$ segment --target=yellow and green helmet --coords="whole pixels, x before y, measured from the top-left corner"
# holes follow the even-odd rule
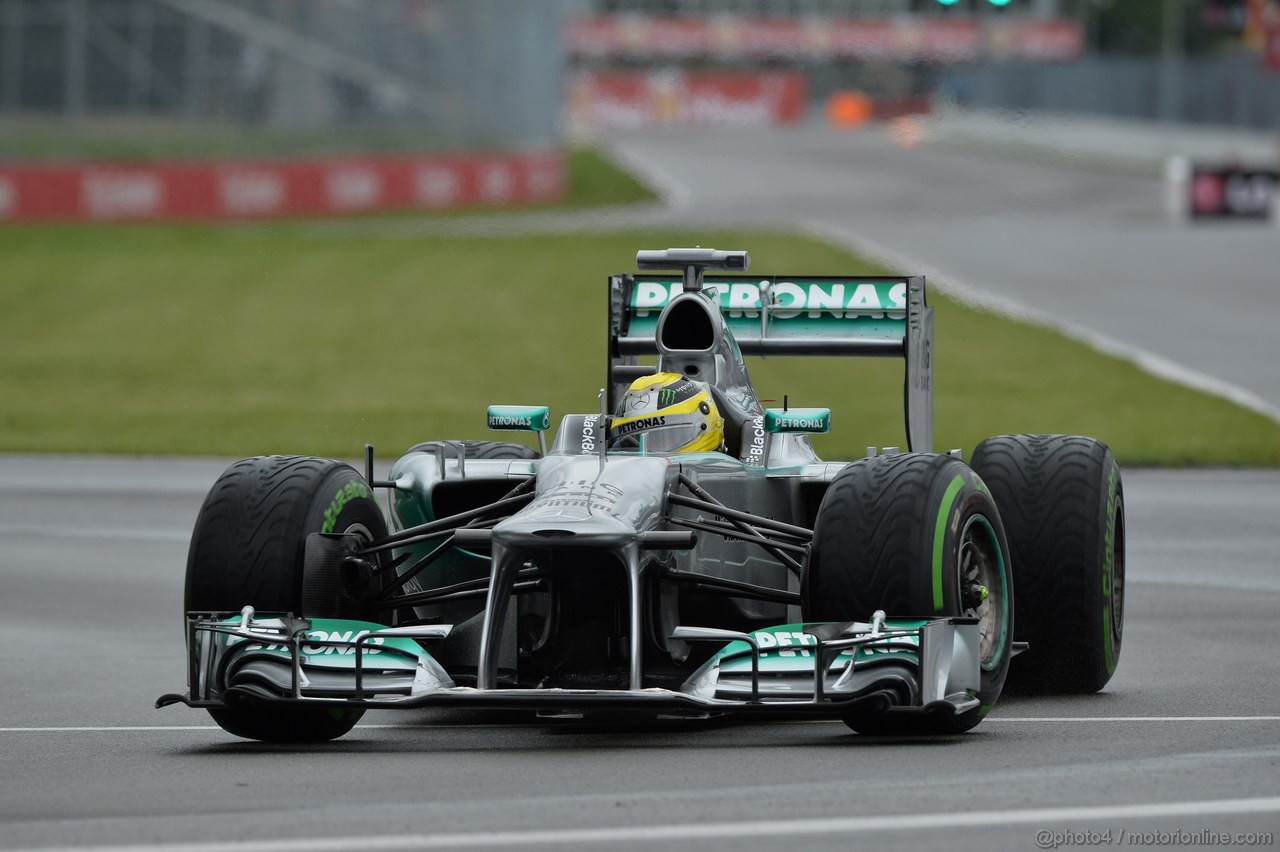
[[[616,447],[638,446],[649,452],[665,453],[711,451],[720,450],[724,440],[724,423],[707,385],[692,380],[678,373],[658,373],[636,379],[623,397],[610,427],[610,443]]]

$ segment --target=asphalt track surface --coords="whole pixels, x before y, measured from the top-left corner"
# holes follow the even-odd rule
[[[372,713],[344,739],[323,747],[276,747],[236,740],[187,707],[151,709],[158,693],[181,690],[185,679],[179,624],[186,545],[200,500],[227,461],[34,457],[0,458],[0,848],[183,848],[213,852],[254,849],[563,848],[829,849],[850,847],[1032,849],[1047,840],[1065,848],[1110,832],[1112,846],[1201,837],[1207,832],[1265,832],[1280,833],[1280,576],[1277,565],[1280,471],[1125,471],[1129,534],[1127,617],[1120,670],[1103,694],[1072,698],[1007,697],[975,732],[928,742],[859,737],[836,722],[588,726],[532,723],[528,719],[438,712]],[[1092,173],[1022,162],[999,166],[1060,187],[1082,184],[1074,204],[1112,213],[1111,226],[1065,208],[1044,214],[1086,234],[1130,224],[1155,236],[1145,254],[1156,281],[1181,280],[1183,258],[1171,245],[1203,238],[1219,250],[1265,231],[1166,231],[1146,214],[1155,181],[1113,177],[1099,186]],[[895,247],[897,238],[863,211],[878,198],[883,212],[921,176],[917,161],[895,159],[886,147],[865,183],[883,182],[882,196],[823,194],[817,184],[798,185],[781,224],[807,225],[803,212],[827,205],[853,236]],[[938,156],[970,158],[928,174],[939,202],[960,208],[975,156],[939,150]],[[749,180],[740,204],[683,197],[683,216],[719,214],[738,222],[746,210],[783,202],[752,196]],[[1222,311],[1202,326],[1217,349],[1255,341],[1244,360],[1265,355],[1268,341],[1249,337],[1248,325],[1221,327]],[[681,175],[676,143],[657,134],[635,143],[652,146],[651,167]],[[1143,323],[1133,316],[1107,333],[1161,352],[1179,333],[1142,338]],[[1275,401],[1263,377],[1247,381],[1207,359],[1181,361]],[[1033,266],[1014,241],[1008,258],[1002,287]],[[1096,306],[1106,291],[1072,289],[1082,306]],[[1029,288],[1014,295],[1022,302],[1055,311]],[[903,201],[902,228],[924,213]],[[939,252],[920,259],[945,271],[949,256]],[[794,152],[797,160],[818,162],[820,151]],[[972,278],[958,253],[956,281]],[[1230,280],[1253,279],[1248,260]],[[970,238],[980,240],[980,222],[969,222]],[[1025,219],[1041,206],[1028,197]]]
[[[180,845],[199,850],[511,847],[554,848],[841,848],[864,842],[891,849],[930,847],[1034,848],[1037,831],[1280,831],[1280,655],[1280,578],[1275,571],[1275,519],[1280,517],[1280,472],[1126,471],[1129,541],[1127,619],[1120,670],[1103,694],[1065,699],[1009,697],[970,734],[927,742],[859,737],[837,722],[580,726],[435,711],[372,712],[350,736],[324,747],[278,747],[236,740],[187,707],[151,709],[156,696],[184,684],[179,615],[187,538],[200,502],[225,461],[31,457],[0,457],[0,756],[0,848]]]

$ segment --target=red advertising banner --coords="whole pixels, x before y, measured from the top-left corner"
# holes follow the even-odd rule
[[[1271,217],[1273,210],[1273,196],[1280,187],[1280,172],[1268,169],[1258,169],[1199,164],[1193,166],[1189,188],[1188,212],[1192,219],[1266,219]]]
[[[974,60],[988,57],[1045,61],[1073,60],[1083,53],[1084,35],[1081,23],[1070,19],[959,21],[922,17],[846,19],[829,18],[781,19],[716,16],[704,18],[669,18],[634,14],[577,18],[567,23],[564,37],[570,54],[585,58],[674,59],[824,59],[831,58],[919,60],[944,62]]]
[[[721,50],[735,51],[740,55],[758,58],[788,58],[807,55],[821,45],[816,43],[822,36],[822,28],[810,28],[804,21],[781,19],[728,19],[718,24],[719,33],[716,46]]]
[[[898,29],[891,20],[848,20],[838,22],[827,30],[826,55],[867,59],[889,59],[901,54],[896,33]]]
[[[915,55],[924,59],[943,62],[960,61],[977,57],[983,53],[983,32],[976,23],[964,21],[954,22],[941,21],[917,28],[908,25],[902,26],[900,31],[916,41],[910,46],[915,48]]]
[[[1264,36],[1263,49],[1263,59],[1265,67],[1272,72],[1280,72],[1280,21],[1278,21],[1267,29]]]
[[[203,220],[335,215],[401,209],[444,209],[481,205],[514,205],[558,200],[565,192],[565,164],[562,152],[553,150],[514,154],[416,155],[367,155],[301,159],[168,162],[142,164],[108,163],[0,165],[0,220]]]
[[[988,55],[1026,60],[1057,61],[1073,59],[1079,57],[1083,51],[1083,32],[1077,21],[1020,21],[1011,25],[1012,35],[995,34],[1000,31],[999,25],[988,28]],[[997,40],[1001,40],[999,53],[996,48]]]
[[[577,132],[660,125],[756,125],[793,123],[804,119],[808,103],[806,78],[798,72],[752,73],[601,72],[578,74],[571,80],[569,98],[570,120]]]

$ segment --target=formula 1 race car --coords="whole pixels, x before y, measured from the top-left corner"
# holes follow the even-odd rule
[[[435,441],[414,446],[378,481],[367,445],[363,475],[347,464],[313,457],[275,456],[239,460],[214,484],[197,518],[189,553],[185,595],[189,693],[158,700],[204,708],[233,735],[269,741],[321,741],[346,734],[367,708],[522,708],[549,717],[613,716],[686,717],[759,713],[841,719],[859,733],[925,734],[962,732],[978,724],[998,699],[1008,675],[1030,690],[1089,693],[1103,688],[1117,666],[1123,619],[1124,513],[1119,467],[1105,443],[1084,437],[1015,435],[984,440],[970,460],[932,450],[932,310],[922,277],[749,277],[746,252],[671,249],[638,253],[639,274],[608,279],[607,373],[597,412],[564,416],[548,449],[549,409],[537,406],[490,406],[488,427],[536,433],[540,449],[495,441]],[[848,463],[822,461],[809,436],[830,430],[830,409],[762,408],[747,374],[743,354],[904,357],[907,453],[891,448]],[[390,529],[373,493],[388,490]]]

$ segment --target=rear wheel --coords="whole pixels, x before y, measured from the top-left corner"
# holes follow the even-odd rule
[[[1103,688],[1116,670],[1122,641],[1125,582],[1125,524],[1123,490],[1118,464],[1106,444],[1093,438],[1057,435],[1013,435],[989,438],[976,448],[971,464],[989,486],[1007,526],[1020,611],[1016,639],[1030,643],[1027,651],[1019,655],[1010,672],[1010,686],[1029,693],[1093,693]]]
[[[349,595],[344,578],[331,560],[307,560],[306,539],[313,532],[351,533],[369,541],[386,537],[386,524],[367,483],[351,466],[325,459],[295,456],[274,456],[245,459],[230,466],[209,491],[197,519],[188,556],[185,596],[185,611],[238,611],[248,604],[260,612],[289,612],[299,616],[378,620],[378,615]],[[249,704],[208,711],[227,732],[246,738],[278,742],[325,741],[347,733],[364,712],[361,708],[276,708]]]
[[[832,482],[818,510],[813,544],[802,578],[802,608],[805,621],[867,621],[877,608],[892,616],[971,616],[979,618],[981,670],[978,707],[960,714],[918,715],[866,713],[844,720],[859,733],[955,734],[977,725],[998,699],[1007,673],[1012,641],[1013,599],[1005,535],[999,514],[979,476],[956,458],[930,454],[905,454],[859,460],[843,468]]]

